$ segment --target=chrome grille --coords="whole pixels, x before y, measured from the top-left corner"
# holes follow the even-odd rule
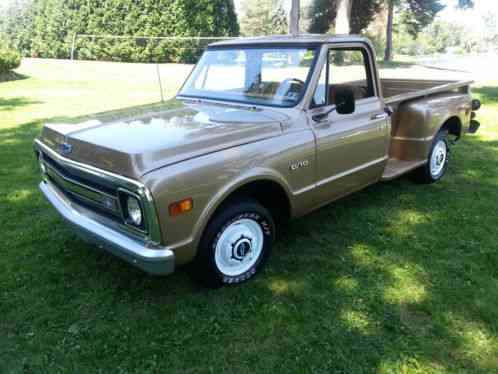
[[[114,227],[138,238],[148,240],[155,245],[161,242],[161,232],[152,196],[147,187],[140,182],[129,178],[66,158],[54,151],[39,140],[35,138],[35,152],[43,166],[43,178],[52,184],[70,200],[93,211],[108,223],[113,221],[117,225]],[[138,197],[142,205],[144,218],[143,227],[137,227],[126,222],[122,209],[123,196],[130,195]]]
[[[108,186],[100,185],[94,181],[89,179],[86,180],[80,176],[73,173],[62,165],[58,163],[43,152],[40,152],[40,161],[45,165],[46,173],[46,177],[53,183],[69,198],[79,203],[93,207],[105,214],[111,215],[121,221],[122,218],[117,191],[110,188]]]

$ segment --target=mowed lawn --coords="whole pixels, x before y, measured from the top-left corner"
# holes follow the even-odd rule
[[[160,102],[161,94],[156,64],[137,64],[85,61],[24,59],[21,66],[17,71],[20,80],[0,83],[0,104],[1,108],[0,129],[14,126],[31,121],[56,117],[74,117],[127,107]],[[192,69],[192,65],[174,64],[162,64],[158,66],[165,100],[174,96]]]
[[[294,222],[284,229],[264,273],[245,285],[212,291],[196,285],[182,270],[166,278],[151,277],[77,239],[38,192],[39,170],[33,157],[32,142],[44,121],[69,119],[98,112],[157,102],[159,95],[151,65],[140,65],[27,60],[19,70],[24,79],[0,83],[0,373],[212,373],[391,373],[498,372],[498,81],[480,82],[473,92],[485,103],[478,116],[483,126],[477,135],[467,137],[453,149],[449,170],[443,181],[429,186],[416,185],[408,177],[372,186]],[[190,68],[184,65],[181,76],[174,65],[164,70],[167,97],[172,94]]]

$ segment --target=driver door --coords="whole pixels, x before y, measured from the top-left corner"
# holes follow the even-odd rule
[[[361,46],[342,47],[330,48],[327,53],[327,58],[322,70],[320,79],[315,91],[310,112],[310,120],[316,139],[317,150],[316,197],[318,202],[328,202],[361,188],[380,179],[387,159],[389,132],[389,119],[384,109],[384,104],[374,83],[372,71],[373,63],[367,50]],[[334,110],[327,116],[318,120],[313,119],[314,115],[328,111],[335,105],[335,92],[345,89],[353,90],[355,98],[355,111],[350,114],[339,114]]]

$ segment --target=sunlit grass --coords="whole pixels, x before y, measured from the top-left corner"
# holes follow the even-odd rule
[[[0,83],[0,129],[40,119],[56,117],[72,117],[152,103],[161,101],[161,96],[155,64],[134,64],[86,61],[24,59],[18,71],[25,79]],[[164,64],[159,67],[163,88],[163,96],[166,100],[174,96],[191,69],[191,65]]]
[[[32,196],[34,191],[25,189],[21,189],[13,192],[7,195],[6,198],[7,202],[12,203],[21,202],[19,201],[25,200]]]
[[[475,321],[467,321],[457,315],[449,314],[445,316],[454,339],[458,339],[462,342],[461,346],[452,353],[456,357],[460,357],[480,363],[481,368],[493,372],[498,372],[498,337],[490,332],[486,327]]]
[[[363,335],[372,335],[378,333],[375,327],[375,323],[371,321],[369,316],[365,313],[360,311],[349,310],[345,310],[340,313],[340,318],[343,323],[348,327],[356,330]]]
[[[386,287],[384,293],[384,298],[386,302],[400,305],[404,303],[420,303],[424,301],[427,296],[427,291],[424,285],[416,276],[416,272],[408,263],[402,266],[388,266],[387,269],[392,278],[392,284]]]

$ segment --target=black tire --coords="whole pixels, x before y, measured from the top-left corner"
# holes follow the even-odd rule
[[[427,162],[422,166],[414,171],[413,176],[414,180],[419,183],[424,184],[428,184],[436,182],[442,178],[446,172],[448,166],[450,151],[448,140],[448,133],[445,131],[439,131],[434,138],[427,158]],[[431,161],[436,151],[436,146],[442,142],[446,148],[446,155],[443,162],[442,168],[435,173],[434,172],[431,167]]]
[[[233,200],[229,203],[222,206],[208,224],[203,234],[199,245],[197,254],[190,269],[191,276],[196,280],[211,288],[218,288],[225,285],[232,284],[238,284],[248,280],[258,273],[267,261],[275,235],[275,223],[269,211],[253,199],[247,198],[242,198],[237,200]],[[240,274],[232,275],[224,273],[217,264],[216,255],[216,249],[219,241],[226,229],[230,227],[233,231],[233,227],[239,224],[240,220],[249,220],[257,223],[262,232],[263,242],[259,256],[254,260],[248,262],[256,261],[248,269]],[[232,252],[241,246],[235,241],[231,246]],[[240,257],[245,258],[246,254],[251,252],[252,248],[249,244],[249,250],[245,249],[244,254]],[[220,243],[220,248],[224,247]],[[236,260],[238,260],[234,257],[230,257]]]

